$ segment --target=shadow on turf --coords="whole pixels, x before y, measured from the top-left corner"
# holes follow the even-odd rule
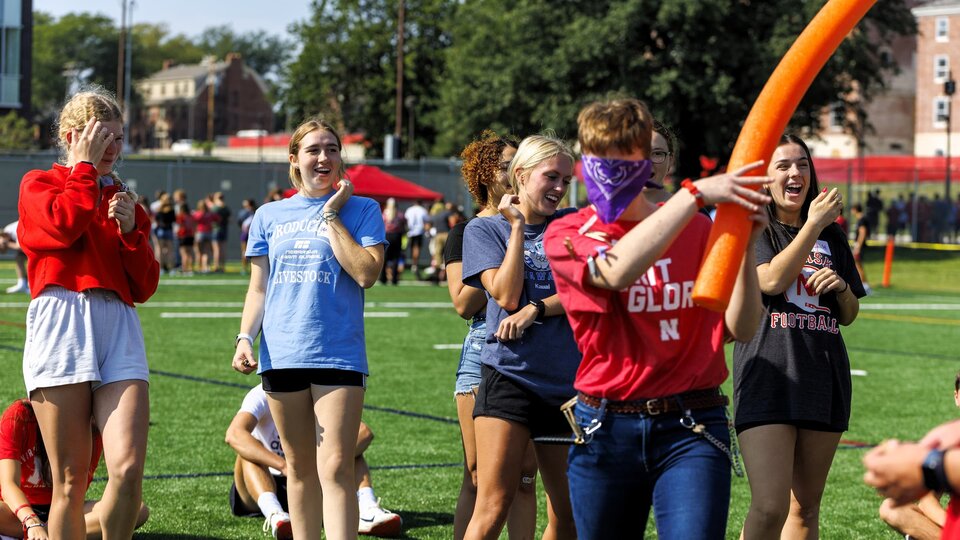
[[[181,534],[155,533],[148,532],[144,533],[135,533],[133,537],[134,540],[222,540],[217,537],[204,536],[200,535]]]
[[[403,533],[399,538],[407,539],[418,538],[410,535],[413,531],[420,528],[439,526],[453,526],[453,514],[444,512],[427,512],[405,511],[398,511],[403,520]],[[362,538],[373,538],[366,536],[362,536]]]

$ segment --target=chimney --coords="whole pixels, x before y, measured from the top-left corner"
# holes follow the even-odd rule
[[[162,64],[162,68],[163,70],[167,70],[171,68],[175,65],[174,60],[170,59],[165,59]]]
[[[226,54],[225,61],[227,65],[233,64],[235,61],[238,62],[242,60],[242,54],[237,52],[230,52]]]

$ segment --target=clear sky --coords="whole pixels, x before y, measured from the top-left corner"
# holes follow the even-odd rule
[[[207,27],[228,24],[238,33],[260,30],[264,30],[272,34],[287,36],[287,26],[291,23],[308,17],[310,0],[134,0],[133,22],[165,23],[171,34],[184,34],[195,37]],[[87,12],[104,14],[119,22],[122,8],[122,0],[33,0],[33,10],[46,12],[58,17],[70,12]]]

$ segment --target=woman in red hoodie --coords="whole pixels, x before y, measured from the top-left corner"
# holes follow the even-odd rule
[[[52,169],[27,172],[20,186],[18,239],[28,258],[28,279],[33,297],[28,309],[23,368],[26,388],[44,439],[50,463],[53,490],[49,518],[50,537],[68,540],[85,538],[83,504],[92,446],[89,420],[92,415],[103,436],[108,481],[102,499],[101,527],[106,538],[131,538],[140,506],[149,417],[148,374],[143,337],[134,303],[146,301],[156,290],[160,270],[149,241],[150,220],[113,171],[122,149],[123,129],[121,112],[114,98],[100,89],[75,94],[62,109],[56,124],[63,164],[54,164]]]

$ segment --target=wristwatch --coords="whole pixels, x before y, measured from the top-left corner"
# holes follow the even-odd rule
[[[939,492],[952,491],[946,475],[944,459],[946,451],[939,449],[934,449],[929,452],[925,458],[922,465],[922,469],[924,484],[930,491]]]
[[[536,321],[542,321],[545,315],[545,304],[542,300],[536,299],[538,300],[531,300],[528,305],[532,305],[536,307],[537,311]]]

